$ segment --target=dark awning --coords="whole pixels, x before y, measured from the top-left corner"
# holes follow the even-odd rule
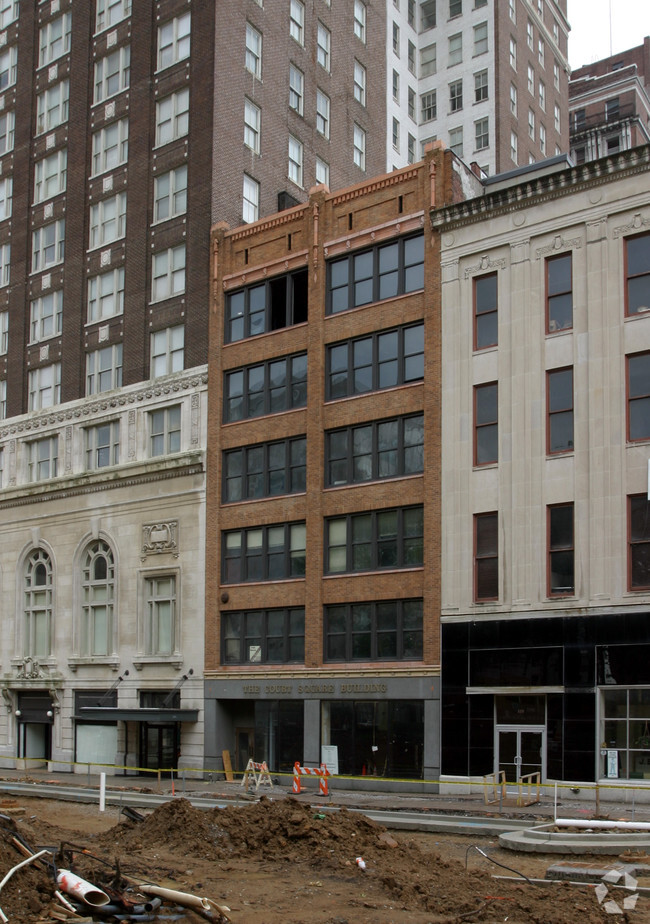
[[[82,707],[74,718],[78,719],[114,721],[160,722],[181,722],[196,723],[198,719],[198,709],[166,708],[146,708],[90,707]]]

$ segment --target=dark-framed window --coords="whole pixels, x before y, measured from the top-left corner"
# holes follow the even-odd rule
[[[325,662],[340,661],[423,660],[423,601],[419,599],[407,600],[390,600],[325,606],[324,631],[324,658]]]
[[[406,416],[381,420],[329,431],[326,435],[325,483],[328,487],[421,473],[424,468],[424,414]]]
[[[298,436],[282,440],[246,446],[224,451],[222,469],[222,501],[228,503],[249,499],[304,492],[306,487],[306,436]]]
[[[474,337],[474,349],[479,350],[498,345],[498,296],[497,273],[491,273],[474,278],[474,318],[475,322]]]
[[[325,572],[329,574],[418,567],[423,565],[423,505],[413,507],[395,508],[351,514],[327,519],[325,526]]]
[[[498,514],[494,512],[474,514],[474,601],[497,600],[499,591],[498,542]]]
[[[628,440],[633,441],[650,439],[650,352],[627,355],[627,394],[628,416]]]
[[[633,591],[647,591],[650,587],[650,502],[646,494],[628,496],[628,590]]]
[[[474,457],[474,465],[483,465],[498,462],[498,383],[488,383],[474,387],[475,450]]]
[[[650,232],[625,239],[625,265],[626,281],[625,304],[626,315],[632,315],[644,312],[650,311]]]
[[[305,573],[305,556],[306,528],[304,522],[265,525],[222,532],[222,583],[231,583],[267,581],[304,577]]]
[[[572,253],[567,253],[546,259],[547,331],[548,332],[573,328],[572,264]]]
[[[547,453],[554,454],[572,451],[574,446],[573,376],[573,369],[569,368],[547,371]]]
[[[548,596],[560,596],[573,595],[575,591],[575,559],[574,536],[574,503],[566,503],[548,506],[547,533],[548,544],[547,589]]]
[[[327,266],[327,314],[333,314],[370,303],[420,290],[424,288],[424,234],[420,234],[377,245],[370,249],[350,254],[330,261]]]
[[[424,376],[424,323],[377,332],[371,335],[331,345],[327,350],[327,400],[334,400],[422,380]]]
[[[293,408],[307,406],[307,353],[300,353],[292,356],[273,359],[224,373],[224,422],[230,422],[280,412]]]
[[[226,342],[234,342],[260,334],[305,322],[308,318],[308,269],[300,269],[298,271],[274,277],[229,293],[226,298],[225,333]]]
[[[221,663],[227,664],[304,662],[305,616],[304,608],[280,608],[221,613]]]

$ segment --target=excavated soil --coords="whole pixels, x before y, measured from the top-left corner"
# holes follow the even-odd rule
[[[353,811],[324,812],[294,798],[263,798],[257,803],[203,811],[181,797],[164,804],[140,822],[130,821],[113,809],[100,816],[96,806],[32,799],[19,800],[26,813],[2,822],[0,841],[0,877],[23,858],[10,840],[17,835],[34,851],[47,845],[57,851],[56,860],[100,888],[117,887],[119,891],[146,881],[209,898],[230,908],[229,919],[235,924],[457,924],[468,922],[523,924],[593,924],[612,921],[605,902],[599,902],[593,886],[539,885],[494,878],[511,875],[498,862],[531,878],[544,876],[544,868],[559,860],[500,851],[492,839],[394,833]],[[52,900],[54,885],[49,870],[39,865],[19,869],[0,891],[0,907],[11,924],[49,924],[57,919]],[[634,909],[618,914],[613,920],[650,924],[650,898],[642,893]],[[189,912],[179,920],[188,924],[201,920]],[[364,857],[365,870],[356,865],[356,857]],[[487,857],[471,849],[477,845]],[[168,921],[171,910],[162,906]]]

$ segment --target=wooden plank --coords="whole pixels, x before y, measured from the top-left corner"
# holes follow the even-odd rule
[[[229,782],[234,782],[234,776],[232,768],[230,753],[227,749],[222,752],[222,757],[226,780]]]

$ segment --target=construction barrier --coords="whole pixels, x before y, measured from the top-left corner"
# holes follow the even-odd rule
[[[301,766],[297,761],[294,765],[292,792],[296,794],[302,793],[301,780],[301,776],[306,775],[311,775],[319,777],[319,795],[327,796],[329,791],[327,778],[331,775],[325,764],[321,764],[319,768],[309,768]]]
[[[257,791],[261,785],[266,785],[272,788],[273,784],[266,762],[257,763],[249,759],[240,784],[248,791],[250,783],[248,778],[252,777],[252,780],[255,785],[255,791]]]

